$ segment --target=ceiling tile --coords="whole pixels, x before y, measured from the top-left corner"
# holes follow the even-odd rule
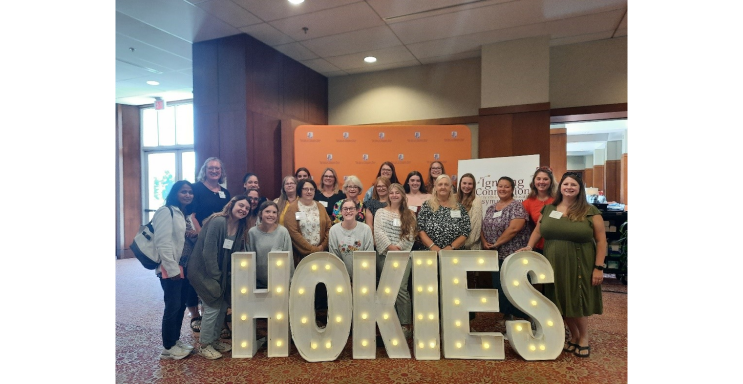
[[[584,35],[607,31],[613,32],[622,17],[624,10],[616,10],[587,15],[547,22],[545,25],[546,31],[551,34],[553,39],[567,37],[577,35]]]
[[[295,60],[300,61],[314,59],[319,57],[299,43],[289,43],[291,44],[279,45],[272,47],[281,52]]]
[[[362,67],[351,69],[344,70],[349,74],[353,74],[378,71],[399,68],[415,66],[421,64],[416,60],[410,60],[412,61],[407,61],[388,64],[375,66],[374,65],[367,67]]]
[[[161,72],[188,68],[192,68],[192,61],[188,59],[173,54],[156,47],[141,43],[127,36],[117,34],[115,44],[116,59],[137,65],[152,68]],[[132,53],[130,47],[136,48]]]
[[[381,66],[401,62],[409,62],[413,61],[415,65],[420,64],[405,46],[398,46],[384,49],[332,57],[327,57],[326,60],[342,70],[346,70],[363,67]],[[377,58],[377,62],[373,63],[367,63],[363,61],[366,56],[373,56]]]
[[[306,40],[368,28],[385,24],[383,20],[364,2],[359,2],[340,7],[328,9],[320,11],[269,22],[273,26],[298,41]],[[303,31],[304,26],[308,28],[308,32]]]
[[[211,0],[195,4],[200,8],[215,16],[236,28],[238,28],[260,23],[263,21],[243,8],[229,0]]]
[[[438,0],[416,1],[382,0],[367,0],[367,2],[382,18],[387,19],[387,23],[402,19],[411,20],[416,18],[429,17],[444,13],[454,12],[469,9],[496,4],[514,0],[482,0],[478,1],[468,0]]]
[[[319,73],[337,72],[341,70],[335,66],[327,61],[323,59],[315,59],[313,60],[307,60],[300,62],[309,68],[314,70]]]
[[[260,18],[264,21],[271,21],[337,7],[353,3],[361,2],[361,0],[314,0],[306,1],[298,5],[294,5],[285,0],[231,0],[246,9],[249,9],[252,13]]]
[[[292,38],[281,32],[267,23],[262,23],[246,27],[240,28],[240,30],[270,46],[273,46],[295,42]]]
[[[192,60],[192,44],[188,41],[182,39],[130,17],[120,12],[116,12],[116,31],[117,35],[122,35],[138,41],[136,48],[141,44],[146,44],[161,50],[166,50],[176,55],[189,60]]]
[[[480,57],[481,53],[481,50],[476,50],[454,54],[448,55],[438,56],[434,56],[418,59],[423,64],[427,64],[445,62],[460,60],[471,58]]]
[[[305,41],[302,42],[303,45],[321,57],[336,56],[352,53],[378,49],[400,45],[402,44],[387,26],[381,26],[362,30]]]

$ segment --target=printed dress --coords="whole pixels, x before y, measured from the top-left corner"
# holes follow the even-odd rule
[[[593,232],[592,216],[601,214],[595,206],[590,206],[586,219],[582,221],[572,222],[564,215],[558,219],[550,217],[550,213],[556,209],[555,205],[548,205],[543,208],[540,226],[541,235],[545,239],[544,254],[553,267],[555,284],[545,284],[544,292],[546,297],[553,301],[564,317],[582,317],[594,314],[602,314],[603,310],[601,285],[593,286],[591,282],[595,263],[596,247]]]

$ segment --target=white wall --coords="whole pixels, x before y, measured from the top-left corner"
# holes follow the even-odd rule
[[[582,170],[586,168],[585,165],[585,156],[567,156],[567,170]]]
[[[480,58],[474,58],[445,63],[440,63],[361,74],[329,78],[329,125],[351,125],[478,115],[480,104]]]
[[[542,36],[533,38],[514,40],[487,45],[481,48],[482,62],[482,73],[481,106],[484,108],[548,102],[549,98],[550,72],[550,59],[549,36]]]
[[[616,38],[576,44],[557,46],[550,48],[549,100],[552,108],[563,108],[567,107],[622,103],[627,103],[627,37]]]

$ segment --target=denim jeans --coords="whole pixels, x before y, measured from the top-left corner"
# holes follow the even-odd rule
[[[502,265],[504,260],[499,260],[499,272],[492,272],[492,276],[493,288],[498,289],[499,305],[500,313],[503,313],[505,315],[512,315],[515,317],[525,319],[531,318],[525,314],[511,303],[503,291],[501,284],[500,275],[500,268]]]
[[[172,280],[160,278],[160,283],[163,290],[163,297],[165,306],[162,321],[162,340],[164,349],[170,349],[179,340],[182,323],[186,306],[187,289],[189,285],[185,279]]]

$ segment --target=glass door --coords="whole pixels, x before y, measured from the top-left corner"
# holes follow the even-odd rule
[[[195,183],[195,156],[194,151],[173,151],[151,152],[146,154],[145,163],[145,185],[146,191],[145,212],[144,219],[146,223],[153,218],[154,212],[165,204],[166,198],[172,186],[176,181],[185,179]]]

